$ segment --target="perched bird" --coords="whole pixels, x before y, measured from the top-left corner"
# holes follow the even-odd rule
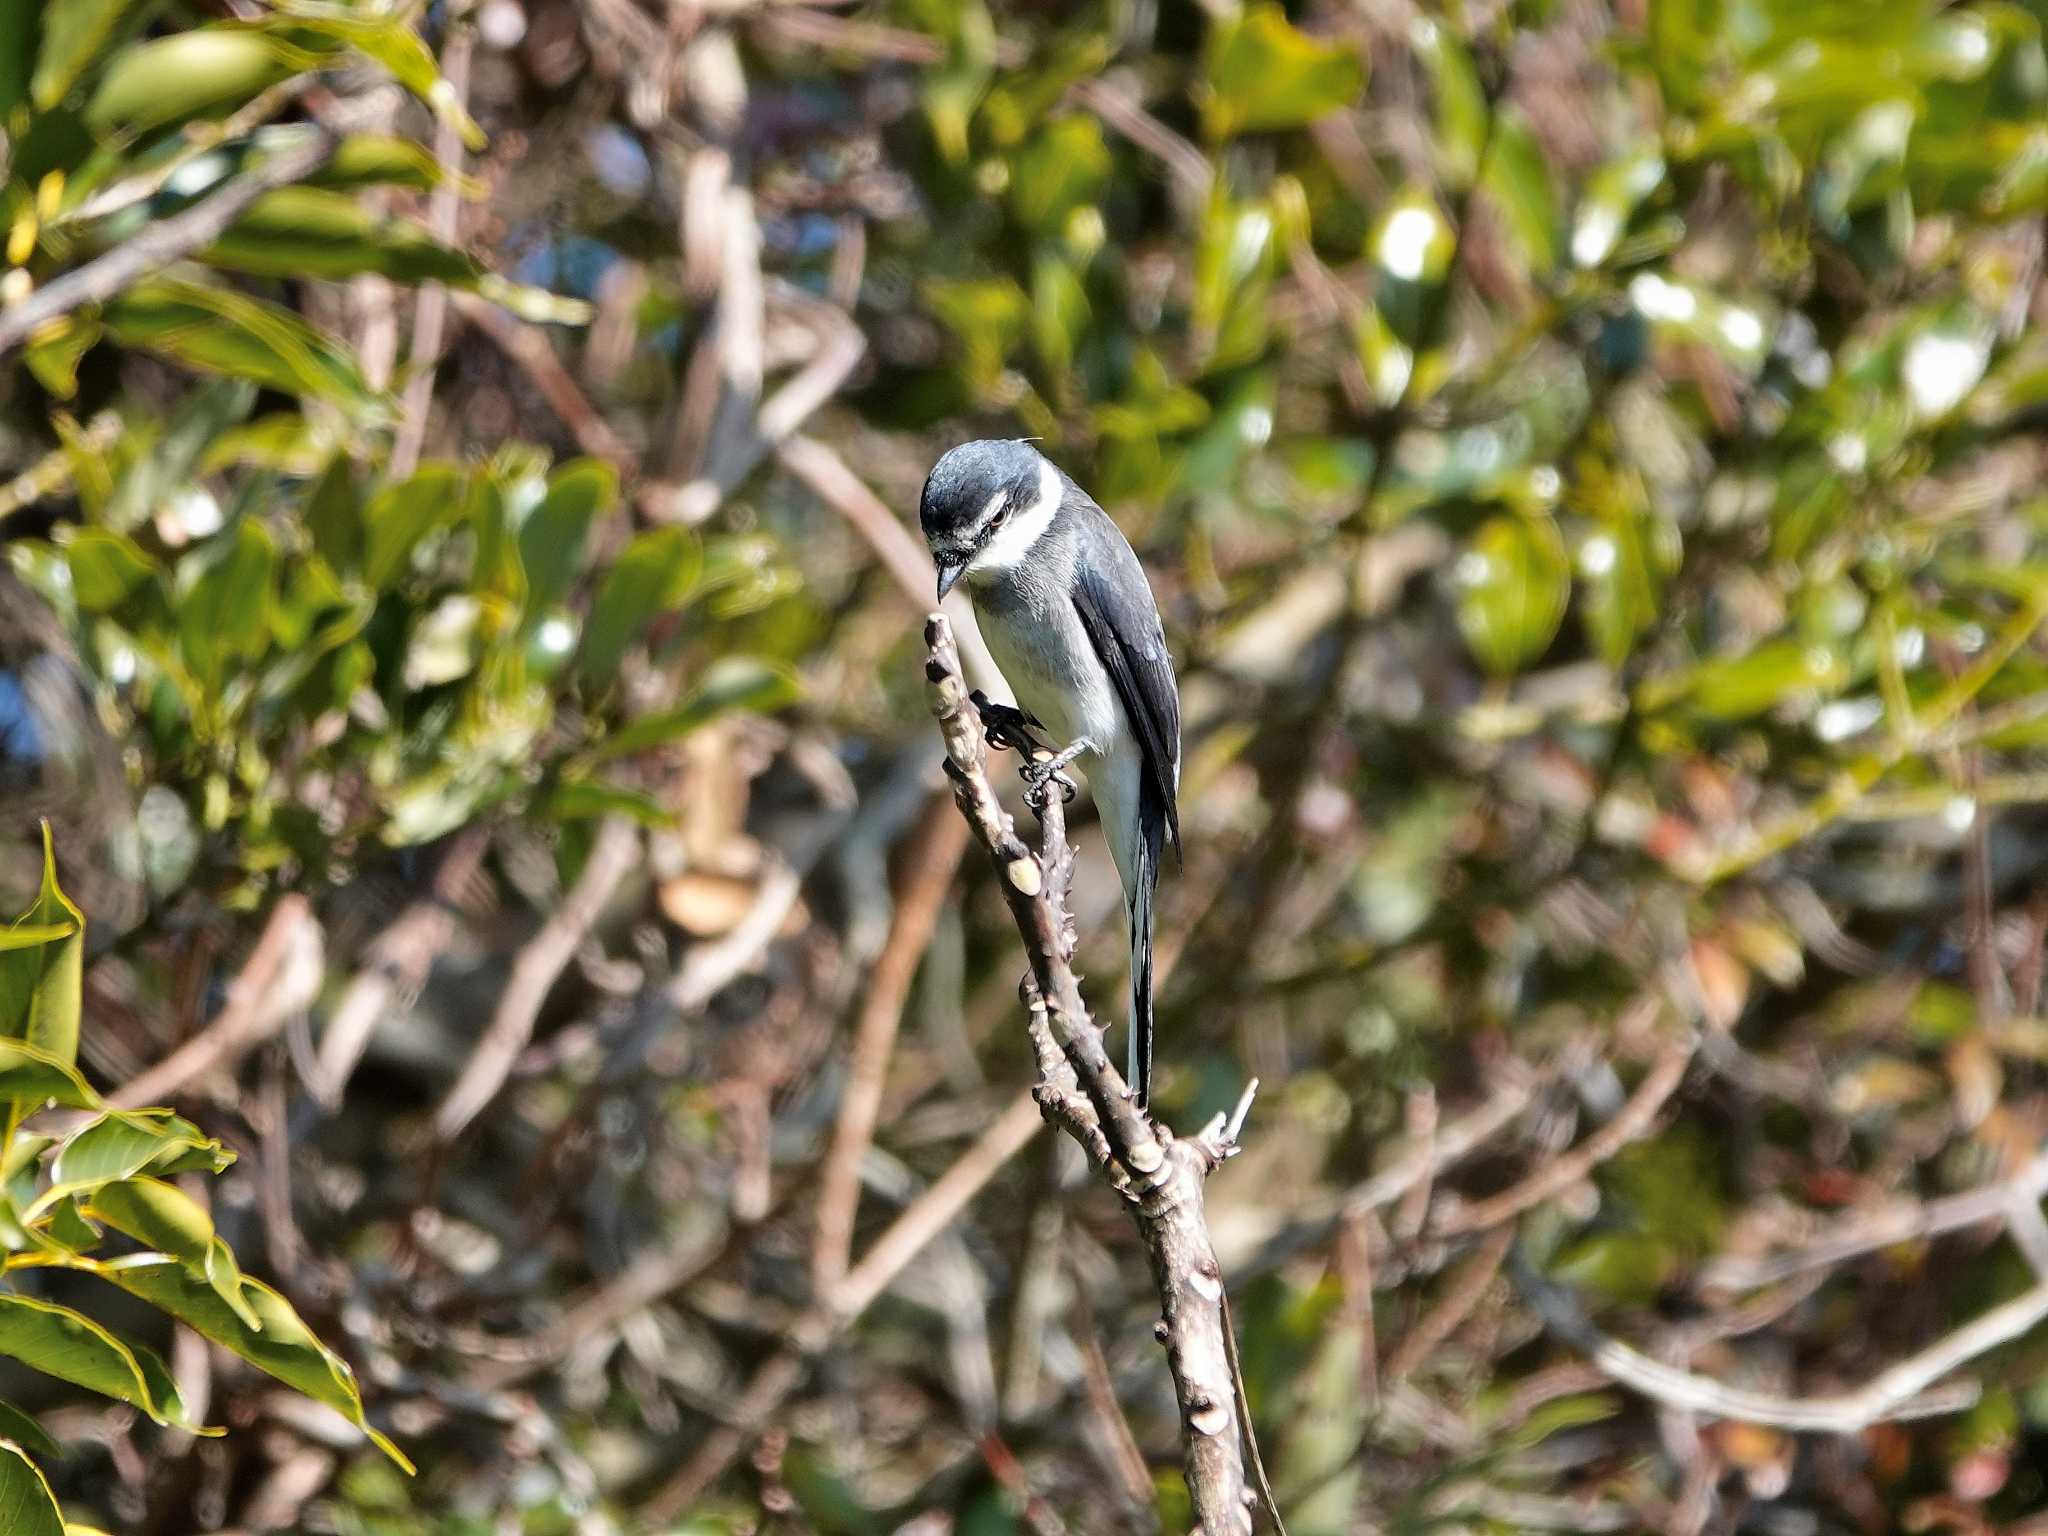
[[[1175,675],[1148,579],[1124,535],[1093,499],[1025,440],[982,440],[955,447],[935,464],[921,494],[920,522],[938,570],[938,597],[964,581],[989,650],[1027,715],[1063,748],[1043,771],[1055,771],[1078,758],[1085,768],[1126,897],[1131,955],[1131,1007],[1127,1077],[1141,1106],[1148,1098],[1152,1059],[1152,910],[1162,851],[1169,843],[1179,853],[1180,710]]]

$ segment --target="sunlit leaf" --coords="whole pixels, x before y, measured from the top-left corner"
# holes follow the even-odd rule
[[[184,1322],[201,1334],[311,1398],[337,1410],[363,1430],[383,1452],[410,1472],[411,1464],[391,1442],[368,1425],[352,1370],[315,1336],[281,1295],[259,1281],[245,1278],[243,1292],[261,1326],[258,1330],[245,1323],[205,1281],[193,1278],[175,1260],[158,1263],[140,1263],[109,1270],[104,1278]]]
[[[43,1477],[22,1446],[9,1439],[0,1439],[0,1528],[13,1536],[66,1536],[65,1526],[55,1499]]]
[[[40,888],[34,901],[12,926],[18,929],[62,929],[62,936],[27,947],[11,946],[0,950],[0,1036],[23,1043],[48,1061],[68,1070],[76,1057],[81,998],[85,919],[58,885],[53,836],[49,821],[42,824],[43,864]]]
[[[1457,614],[1461,631],[1481,664],[1498,675],[1512,674],[1542,655],[1557,632],[1569,597],[1570,567],[1559,532],[1546,517],[1496,516],[1479,528],[1453,573],[1458,587]]]
[[[234,27],[199,27],[138,43],[119,52],[105,68],[86,111],[86,122],[97,134],[121,130],[140,132],[176,123],[209,111],[234,108],[294,72],[287,56],[263,36]]]
[[[1366,71],[1357,53],[1342,44],[1326,43],[1294,28],[1278,4],[1257,3],[1213,22],[1206,53],[1203,112],[1204,127],[1211,139],[1224,139],[1241,132],[1274,130],[1306,124],[1354,102],[1363,90]]]
[[[688,529],[669,527],[643,532],[626,547],[598,587],[576,659],[583,674],[604,683],[613,677],[626,652],[655,618],[678,607],[696,587],[702,566],[701,543]]]
[[[182,1401],[162,1361],[143,1346],[122,1340],[94,1320],[71,1308],[15,1294],[0,1292],[0,1352],[46,1374],[139,1408],[157,1422],[193,1431],[201,1429],[188,1418]]]

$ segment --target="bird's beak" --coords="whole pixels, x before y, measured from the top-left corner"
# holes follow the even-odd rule
[[[937,567],[937,598],[942,601],[964,571],[966,562],[951,563],[940,561]]]

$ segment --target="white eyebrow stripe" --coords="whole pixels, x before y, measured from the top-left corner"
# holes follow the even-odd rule
[[[1049,460],[1042,460],[1037,495],[1029,504],[1013,512],[1004,526],[996,531],[972,562],[969,573],[995,573],[1011,570],[1024,563],[1032,549],[1047,530],[1060,504],[1063,490],[1059,473]],[[991,500],[991,509],[1002,494]]]

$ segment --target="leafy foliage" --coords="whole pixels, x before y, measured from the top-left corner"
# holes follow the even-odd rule
[[[279,1292],[243,1274],[232,1251],[216,1233],[206,1208],[170,1179],[217,1174],[233,1161],[233,1153],[169,1110],[108,1108],[78,1073],[75,1062],[81,1007],[77,964],[85,923],[60,890],[46,824],[42,898],[11,927],[7,958],[38,957],[37,967],[10,966],[0,976],[0,1101],[5,1107],[0,1175],[0,1352],[44,1374],[133,1406],[159,1424],[201,1434],[222,1433],[192,1419],[168,1368],[154,1350],[74,1307],[32,1295],[38,1276],[56,1270],[88,1275],[147,1303],[353,1422],[397,1463],[411,1470],[403,1454],[365,1419],[361,1395],[349,1366],[317,1339]],[[30,1417],[11,1405],[0,1406],[0,1508],[9,1531],[63,1530],[61,1514],[31,1455],[54,1456],[58,1448]],[[75,1112],[41,1130],[48,1111]],[[43,921],[53,909],[69,915],[58,925]]]

